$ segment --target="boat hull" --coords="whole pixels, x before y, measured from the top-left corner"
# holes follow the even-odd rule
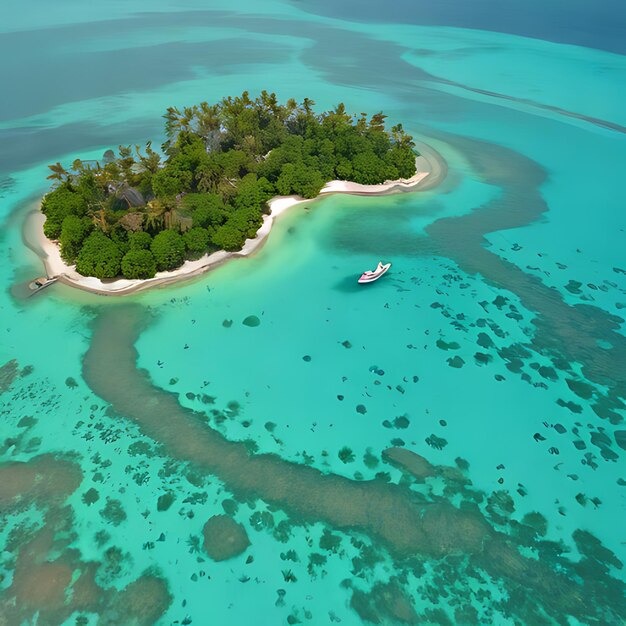
[[[358,281],[359,284],[368,284],[376,281],[384,275],[388,270],[391,266],[391,263],[386,264],[380,271],[373,273],[369,273],[371,274],[366,273],[362,274]]]

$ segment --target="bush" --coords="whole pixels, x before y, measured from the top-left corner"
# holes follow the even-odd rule
[[[276,184],[276,187],[280,194],[285,195],[295,194],[307,198],[313,198],[317,196],[325,183],[324,179],[319,171],[302,163],[293,164],[288,162],[283,168]]]
[[[123,258],[121,264],[122,273],[125,278],[132,279],[145,279],[154,277],[156,270],[156,262],[154,257],[150,250],[137,248],[129,250]]]
[[[199,227],[195,227],[188,231],[183,236],[183,238],[188,258],[193,259],[199,259],[207,250],[209,242],[209,234],[207,230]]]
[[[118,246],[122,253],[122,256],[129,251],[130,247],[128,240],[129,233],[123,227],[117,224],[110,229],[108,235],[113,242]]]
[[[49,239],[53,240],[58,239],[61,233],[62,228],[62,224],[60,222],[54,221],[49,217],[47,217],[43,227],[43,231],[45,236]]]
[[[228,213],[220,196],[216,194],[202,193],[193,193],[184,195],[181,203],[184,210],[191,213],[194,227],[211,228],[216,228],[225,222],[228,217]]]
[[[167,167],[160,170],[152,177],[151,182],[152,188],[156,197],[165,199],[175,197],[189,187],[192,181],[192,173],[188,171],[180,171],[173,168]]]
[[[156,262],[159,271],[165,271],[172,270],[180,266],[184,260],[185,256],[185,245],[182,236],[173,230],[166,230],[157,234],[154,238],[151,245],[151,250]]]
[[[245,232],[242,231],[229,221],[218,228],[212,238],[212,242],[219,248],[228,251],[239,251],[243,246],[247,237]]]
[[[137,231],[139,232],[130,233],[128,236],[128,243],[131,250],[149,250],[152,242],[152,238],[150,234],[144,231]]]
[[[251,238],[255,237],[256,233],[263,223],[262,214],[259,208],[255,209],[251,208],[241,209],[234,212],[228,222],[230,225],[235,227],[246,235],[246,238]]]
[[[275,188],[265,177],[257,178],[255,173],[250,173],[240,180],[237,186],[237,193],[234,199],[234,204],[237,209],[250,208],[256,209],[263,207],[268,200],[275,194]]]
[[[225,223],[229,216],[229,212],[224,209],[211,209],[202,207],[194,211],[192,215],[192,223],[194,227],[199,227],[204,228],[215,229]]]
[[[57,239],[61,234],[63,220],[70,215],[82,217],[86,214],[87,206],[85,199],[80,195],[71,191],[66,186],[60,186],[47,194],[42,201],[41,210],[46,217],[46,222],[44,226],[44,232],[49,239]]]
[[[182,199],[181,203],[183,208],[191,212],[202,208],[215,209],[225,209],[221,196],[217,194],[207,193],[187,193]]]
[[[388,164],[373,152],[364,152],[356,156],[352,161],[353,173],[352,181],[363,184],[378,184],[382,183],[386,180],[398,179],[398,172],[396,168]]]
[[[94,231],[86,239],[78,255],[76,265],[76,270],[81,274],[85,276],[93,276],[101,279],[110,278],[114,278],[119,275],[121,267],[122,253],[117,245],[110,239],[100,231]]]
[[[352,174],[352,162],[344,158],[338,163],[335,170],[337,179],[342,180],[351,180]]]
[[[81,218],[73,215],[69,215],[63,220],[60,238],[60,242],[61,256],[66,263],[74,263],[84,241],[94,227],[88,218]]]
[[[387,155],[386,160],[389,164],[395,167],[400,178],[410,178],[415,175],[416,171],[415,154],[409,147],[402,148],[396,146],[391,149]]]

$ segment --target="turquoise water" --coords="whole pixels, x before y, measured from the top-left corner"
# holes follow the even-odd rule
[[[446,624],[620,624],[626,617],[623,606],[626,354],[623,314],[626,298],[622,169],[626,154],[624,56],[571,44],[557,29],[543,40],[484,30],[415,24],[417,18],[353,21],[339,9],[308,13],[300,3],[181,3],[110,2],[106,11],[68,2],[8,3],[0,30],[0,81],[12,87],[0,104],[0,302],[1,430],[0,623],[211,624]],[[383,111],[446,158],[449,176],[434,190],[385,198],[330,197],[282,215],[260,253],[183,284],[122,299],[95,297],[57,284],[28,301],[20,297],[22,285],[43,272],[41,262],[22,242],[23,221],[45,188],[46,163],[98,157],[109,147],[159,137],[164,109],[243,91],[275,90],[280,97],[313,98],[321,110],[343,100],[351,111]],[[206,520],[225,511],[243,526],[251,543],[240,556],[213,562],[202,546]],[[433,465],[422,478],[403,472],[380,456],[389,447],[409,449]],[[356,288],[355,276],[381,258],[394,262],[389,277],[367,289]],[[248,316],[258,316],[258,326],[242,324]]]

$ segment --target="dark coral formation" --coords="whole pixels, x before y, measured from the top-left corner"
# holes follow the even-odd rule
[[[242,554],[250,544],[248,536],[244,527],[239,524],[227,515],[217,515],[210,518],[203,527],[204,544],[204,548],[207,554],[215,561],[221,561],[229,559]]]
[[[539,539],[535,528],[510,520],[512,510],[509,500],[495,493],[488,503],[489,520],[476,505],[485,495],[472,489],[461,468],[467,466],[459,459],[456,467],[432,466],[423,460],[393,451],[386,457],[414,468],[423,480],[431,479],[423,475],[432,471],[445,482],[444,495],[427,498],[406,486],[379,481],[354,481],[334,474],[325,474],[312,467],[288,462],[273,454],[251,454],[247,443],[230,441],[179,404],[175,395],[152,386],[145,371],[137,370],[134,343],[146,319],[145,310],[135,305],[107,309],[96,321],[91,346],[84,359],[83,376],[92,389],[111,404],[116,412],[134,420],[147,435],[162,443],[171,457],[191,462],[198,470],[219,476],[239,499],[259,498],[287,512],[293,522],[322,521],[335,528],[369,535],[375,542],[387,548],[399,568],[415,558],[437,560],[437,570],[449,574],[439,582],[446,589],[457,576],[482,577],[481,571],[501,584],[509,595],[506,601],[496,603],[501,612],[529,624],[547,617],[562,622],[568,614],[583,622],[618,623],[626,618],[623,600],[624,585],[613,577],[610,570],[587,556],[578,562],[563,557],[564,548]],[[537,558],[526,556],[519,548],[532,551]],[[450,502],[461,497],[459,508]],[[471,609],[464,607],[459,611],[464,615]]]
[[[11,585],[0,593],[0,615],[6,624],[30,623],[53,624],[65,623],[73,613],[97,613],[101,624],[111,625],[125,623],[148,626],[154,623],[163,615],[170,604],[171,598],[164,580],[148,572],[119,591],[114,588],[103,588],[96,580],[100,564],[83,561],[78,550],[71,548],[73,515],[71,509],[64,505],[65,500],[78,488],[82,480],[81,468],[70,461],[43,455],[24,463],[12,463],[0,465],[0,509],[4,515],[14,514],[34,504],[44,512],[44,523],[38,529],[24,528],[27,537],[16,546],[8,545],[4,549],[15,549],[15,563]]]

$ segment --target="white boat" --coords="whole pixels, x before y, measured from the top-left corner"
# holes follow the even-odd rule
[[[35,280],[30,282],[28,286],[30,291],[30,296],[37,292],[42,290],[48,286],[56,282],[57,281],[57,277],[50,278],[46,276],[47,277],[41,277]]]
[[[365,271],[358,280],[358,283],[363,284],[370,283],[375,281],[379,279],[382,275],[386,273],[391,266],[391,263],[384,264],[381,262],[379,262],[375,270],[371,271]]]

